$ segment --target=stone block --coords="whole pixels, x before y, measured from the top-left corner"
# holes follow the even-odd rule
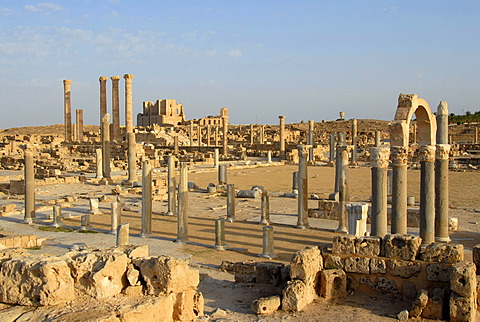
[[[382,276],[378,276],[376,279],[374,285],[373,283],[373,288],[382,293],[398,293],[398,288],[395,281]]]
[[[321,296],[327,299],[331,299],[338,298],[346,296],[346,290],[347,282],[346,275],[344,271],[340,269],[330,269],[328,270],[323,270],[321,274],[321,293],[320,291]]]
[[[316,298],[315,291],[312,285],[308,285],[304,282],[300,280],[294,280],[289,282],[283,290],[282,295],[282,311],[301,311]]]
[[[174,321],[173,318],[174,305],[176,297],[176,294],[171,294],[155,297],[145,298],[142,302],[134,305],[123,305],[117,313],[117,316],[120,321]]]
[[[442,263],[432,263],[427,265],[426,269],[427,273],[427,281],[436,282],[449,282],[450,278],[450,265]]]
[[[459,227],[459,225],[458,218],[450,217],[449,216],[448,223],[448,230],[451,231],[458,231]]]
[[[332,252],[334,254],[355,254],[355,241],[356,237],[351,235],[338,235],[333,237],[333,241]]]
[[[372,258],[370,261],[370,273],[373,274],[385,274],[386,272],[386,264],[385,260],[381,259]]]
[[[200,317],[204,315],[204,299],[202,293],[194,290],[189,290],[179,293],[177,293],[175,297],[175,301],[173,309],[173,321],[190,321],[195,320]]]
[[[415,260],[419,252],[421,244],[421,238],[416,236],[407,234],[403,235],[397,234],[387,234],[384,238],[382,243],[385,257],[392,258],[399,258],[405,260]]]
[[[421,271],[422,267],[421,263],[409,261],[392,259],[387,262],[387,272],[392,275],[397,276],[404,278],[409,278],[418,275]]]
[[[455,292],[461,296],[470,297],[475,297],[476,293],[476,286],[477,286],[475,265],[473,263],[462,261],[451,266],[450,275],[450,286],[451,290]]]
[[[415,283],[413,283],[407,280],[402,280],[402,285],[401,283],[402,289],[402,294],[404,298],[411,300],[415,299],[417,295],[417,289]]]
[[[415,318],[416,318],[420,317],[422,313],[428,302],[428,292],[425,290],[420,290],[420,291],[412,305],[412,309],[410,311],[410,317]]]
[[[308,284],[314,283],[318,280],[320,271],[323,269],[323,259],[320,250],[316,247],[307,247],[304,249],[296,252],[293,256],[290,266],[290,275],[291,279],[298,279],[302,280]]]
[[[469,321],[476,321],[476,303],[475,298],[469,297],[464,297],[454,292],[452,292],[450,296],[449,305],[449,317],[451,322]]]
[[[250,260],[251,261],[238,262],[222,261],[222,263],[220,269],[234,275],[252,275],[252,276],[256,275],[256,264],[254,261]]]
[[[451,264],[464,260],[464,247],[462,244],[450,243],[433,243],[428,245],[423,253],[421,254],[422,260],[432,262],[450,263]]]
[[[476,245],[475,245],[472,250],[473,263],[476,265],[476,274],[479,275],[480,275],[480,244]]]
[[[369,274],[370,272],[370,258],[364,257],[353,257],[353,256],[345,259],[344,270],[347,272],[352,273],[356,273]]]
[[[285,266],[283,263],[273,262],[257,262],[255,266],[256,266],[256,280],[255,278],[256,283],[260,283],[272,285],[277,286],[284,286],[286,283],[286,281],[282,271]]]
[[[195,290],[199,283],[199,271],[195,269],[190,268],[187,261],[167,256],[160,256],[143,259],[136,259],[132,260],[133,264],[140,270],[141,276],[145,282],[145,293],[150,295],[167,294],[172,292],[177,293],[183,292],[189,290]]]
[[[280,296],[273,296],[269,297],[266,297],[253,301],[251,308],[254,313],[259,315],[262,314],[270,314],[278,310],[281,304],[281,300]]]
[[[369,236],[365,236],[367,237],[362,237],[356,238],[355,243],[355,253],[358,255],[372,257],[380,256],[381,246],[381,241],[382,241],[381,237]]]
[[[428,299],[427,303],[422,312],[421,316],[425,318],[439,320],[443,320],[447,319],[445,312],[447,307],[445,301],[446,297],[445,296],[445,290],[442,288],[436,288],[428,292]]]
[[[337,255],[331,254],[325,254],[325,256],[324,265],[325,269],[343,269],[344,265],[341,257]]]
[[[133,259],[137,258],[148,257],[149,255],[149,250],[147,245],[142,246],[134,245],[120,245],[122,246],[117,246],[115,249],[122,253],[126,254],[129,259]]]

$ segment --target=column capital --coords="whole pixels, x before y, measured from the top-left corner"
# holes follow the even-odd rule
[[[101,120],[102,123],[110,123],[110,114],[108,113],[106,114],[104,114]]]
[[[108,79],[109,78],[105,76],[101,76],[100,78],[99,76],[99,81],[102,82],[106,82]]]
[[[448,144],[437,144],[436,147],[436,159],[439,160],[448,160],[451,146]]]
[[[298,153],[300,157],[307,157],[309,153],[309,148],[313,146],[311,145],[297,145]]]
[[[72,81],[70,80],[64,79],[66,80],[63,80],[64,85],[71,85]]]
[[[408,161],[408,151],[407,147],[401,146],[392,146],[390,149],[392,164],[398,166],[403,165],[407,165]]]
[[[308,122],[309,126],[314,126],[315,122],[314,120],[309,120]]]
[[[386,147],[372,147],[371,149],[370,147],[370,152],[371,166],[377,168],[388,168],[389,162],[390,150]]]
[[[285,119],[285,116],[278,116],[280,120]]]
[[[134,77],[134,75],[132,74],[124,74],[123,78],[126,80],[132,80]]]
[[[419,161],[432,162],[434,162],[435,158],[435,150],[436,150],[434,145],[421,145],[418,151],[418,155]]]
[[[112,76],[110,77],[112,81],[113,82],[118,82],[120,80],[120,76]]]

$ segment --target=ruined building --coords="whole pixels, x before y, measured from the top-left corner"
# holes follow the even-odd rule
[[[160,100],[157,100],[156,103],[149,101],[143,101],[143,113],[139,113],[137,116],[137,126],[147,127],[154,124],[158,124],[162,126],[166,126],[185,125],[185,115],[183,106],[180,102],[178,105],[175,99],[164,99]]]

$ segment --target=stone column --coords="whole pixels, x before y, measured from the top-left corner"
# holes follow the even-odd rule
[[[371,236],[378,236],[383,238],[388,233],[387,228],[387,173],[388,169],[390,152],[388,148],[375,147],[370,149],[372,183],[371,220]]]
[[[381,131],[376,131],[375,134],[375,147],[380,147],[381,143]]]
[[[357,164],[357,150],[356,152],[357,144],[357,133],[358,123],[357,119],[352,119],[352,130],[351,128],[352,134],[351,132],[352,138],[352,157],[351,164],[354,166],[358,165]]]
[[[215,249],[220,250],[225,250],[225,218],[221,217],[215,220]]]
[[[119,224],[117,228],[116,244],[117,246],[121,246],[128,245],[129,243],[129,223],[125,223],[123,224]]]
[[[250,145],[252,146],[254,143],[254,128],[253,124],[250,124]]]
[[[334,164],[335,160],[335,133],[330,133],[330,145],[329,158],[329,162],[332,166]]]
[[[194,125],[192,120],[190,123],[190,146],[191,148],[194,144]]]
[[[168,159],[168,171],[167,175],[168,199],[167,197],[168,203],[168,209],[166,215],[171,216],[173,216],[176,211],[175,198],[176,189],[175,176],[175,157],[173,156],[169,156]]]
[[[419,156],[421,167],[420,196],[420,236],[422,239],[422,244],[427,245],[435,241],[434,234],[435,236],[435,183],[434,179],[435,175],[434,163],[435,159],[435,146],[431,145],[422,145],[419,149]]]
[[[63,226],[62,219],[61,210],[61,206],[59,205],[53,205],[53,221],[52,226],[56,228]]]
[[[305,229],[309,227],[308,218],[308,172],[307,162],[309,145],[299,145],[297,146],[299,157],[299,169],[297,174],[298,196],[297,200],[298,202],[298,215],[296,228]]]
[[[274,235],[273,237],[274,227],[272,226],[264,226],[262,227],[263,231],[263,251],[260,257],[271,259],[276,257],[274,250]]]
[[[279,116],[279,120],[280,142],[280,156],[283,157],[285,156],[285,116]]]
[[[144,238],[151,236],[152,232],[152,177],[150,161],[148,160],[144,160],[142,166],[142,225],[140,237]]]
[[[270,211],[269,200],[269,196],[267,193],[263,193],[261,197],[261,217],[260,224],[266,225],[270,225],[271,224],[270,219]]]
[[[32,153],[29,151],[25,151],[24,175],[25,197],[24,196],[25,207],[24,222],[28,224],[32,224],[34,219],[36,218],[35,211],[35,193],[34,162]]]
[[[175,134],[174,139],[174,148],[173,153],[174,155],[178,155],[179,153],[179,139],[177,134]]]
[[[78,124],[74,123],[72,125],[72,141],[74,142],[78,142],[77,137],[77,125]]]
[[[180,163],[180,177],[178,191],[178,206],[177,210],[178,218],[178,231],[177,238],[176,242],[184,243],[189,241],[188,234],[188,172],[187,163]]]
[[[272,163],[272,152],[273,151],[269,150],[267,152],[267,163]]]
[[[119,84],[120,76],[113,76],[111,77],[112,85],[112,124],[113,122],[112,131],[112,137],[115,142],[120,142],[120,119],[119,96]]]
[[[97,149],[95,150],[96,154],[96,178],[103,178],[103,162],[102,153],[102,149]]]
[[[263,145],[265,141],[265,126],[263,125],[260,126],[260,131],[259,135],[260,139],[260,144],[262,144]]]
[[[339,179],[338,181],[339,185],[338,189],[339,197],[339,208],[338,212],[339,216],[339,225],[335,232],[344,233],[348,233],[347,223],[347,219],[346,204],[349,200],[348,177],[348,170],[349,148],[351,147],[345,146],[337,146],[337,167],[339,167]]]
[[[120,223],[121,225],[121,213],[120,202],[116,200],[117,201],[112,202],[111,205],[111,233],[114,234],[117,232],[117,228]]]
[[[392,165],[392,196],[391,229],[391,234],[407,234],[407,174],[408,152],[407,148],[402,146],[392,146],[390,149]]]
[[[107,106],[106,87],[106,83],[108,79],[108,77],[105,77],[103,76],[99,78],[100,86],[100,124],[102,124],[103,117],[106,113],[107,115]]]
[[[71,142],[72,140],[72,132],[71,111],[71,80],[63,80],[64,86],[64,113],[65,135],[65,141],[67,142]]]
[[[214,150],[214,167],[217,168],[219,167],[219,150],[220,149],[216,148]]]
[[[448,201],[448,184],[449,158],[450,146],[448,143],[448,107],[447,102],[442,101],[437,108],[436,118],[437,122],[436,144],[435,177],[435,241],[440,242],[450,242],[448,227],[449,214]]]
[[[478,142],[478,128],[479,127],[475,126],[475,134],[474,143],[477,144],[478,144],[479,140]]]
[[[211,125],[207,125],[206,141],[206,145],[209,146],[211,146]]]
[[[348,233],[353,236],[360,237],[365,236],[368,212],[368,204],[360,203],[350,203],[346,205],[348,216]]]
[[[309,123],[308,136],[307,141],[307,145],[310,145],[309,152],[308,161],[313,162],[314,162],[314,129],[315,123],[313,120],[309,120],[308,123]]]
[[[219,129],[217,124],[215,127],[214,138],[214,142],[216,147],[220,146],[219,145]]]
[[[78,143],[79,142],[83,142],[83,109],[76,109],[76,119],[77,129],[76,127],[77,133],[76,135]]]
[[[128,132],[127,135],[128,151],[127,149],[128,165],[128,178],[127,182],[131,184],[133,184],[136,180],[137,182],[136,163],[136,136],[134,132]]]
[[[223,185],[227,184],[227,179],[228,171],[227,173],[228,166],[227,164],[223,164],[218,166],[218,183],[219,185]]]
[[[132,81],[134,77],[134,75],[130,74],[126,74],[122,77],[125,79],[125,117],[126,129],[126,133],[132,133],[134,128],[133,123],[133,111],[132,90]]]
[[[225,117],[222,118],[223,132],[223,154],[225,157],[228,156],[228,119]]]
[[[225,219],[229,222],[234,222],[236,218],[235,213],[235,188],[234,184],[227,184],[227,219]]]
[[[107,179],[111,179],[110,162],[111,156],[110,133],[110,114],[107,113],[103,115],[101,122],[101,126],[102,154],[103,162],[102,166],[103,172],[103,177]]]
[[[198,146],[201,147],[202,145],[202,131],[200,123],[197,127],[197,138]]]

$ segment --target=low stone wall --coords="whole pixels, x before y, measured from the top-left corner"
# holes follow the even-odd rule
[[[0,232],[0,249],[17,248],[28,248],[39,247],[44,243],[45,239],[43,238],[38,239],[35,235],[23,235],[14,233],[6,232]]]

